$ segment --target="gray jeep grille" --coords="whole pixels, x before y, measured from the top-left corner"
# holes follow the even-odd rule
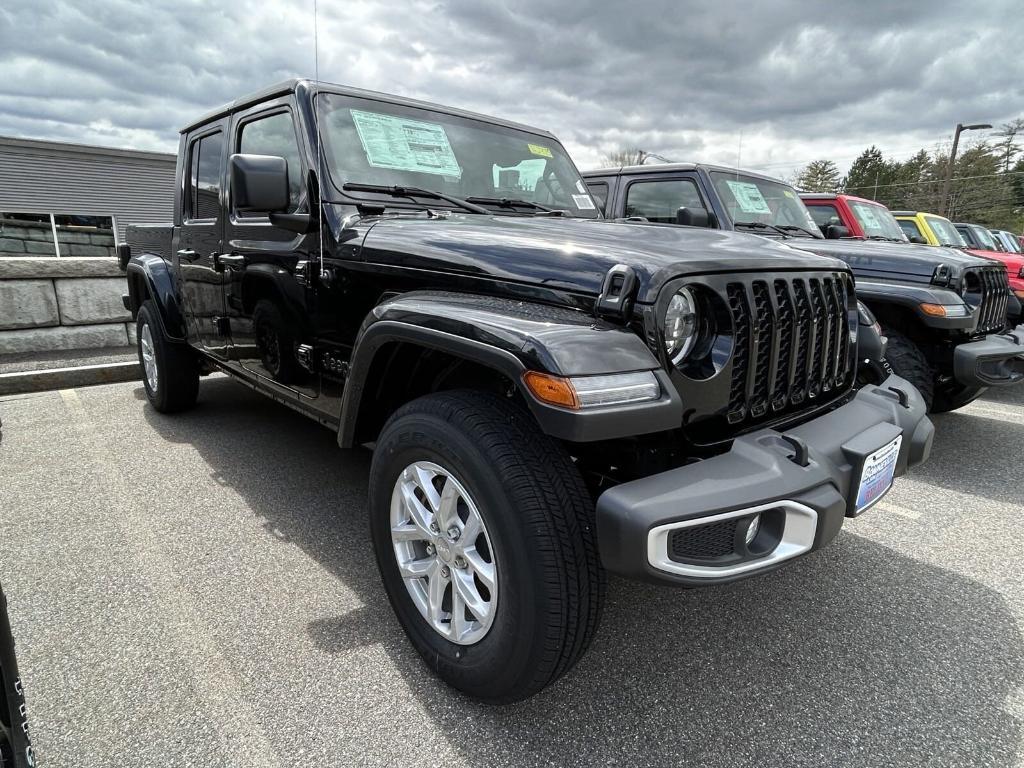
[[[964,292],[964,300],[980,314],[976,328],[976,333],[990,333],[1005,330],[1009,287],[1005,266],[992,266],[967,271],[964,277],[966,288]]]

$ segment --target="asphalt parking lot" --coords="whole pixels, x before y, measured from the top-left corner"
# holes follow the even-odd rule
[[[339,451],[330,432],[224,378],[204,381],[197,409],[181,416],[165,417],[149,408],[140,385],[132,383],[0,398],[0,578],[8,595],[39,761],[42,766],[154,766],[438,765],[1024,766],[1024,580],[1024,391],[993,396],[937,420],[937,443],[930,463],[899,483],[880,506],[847,525],[836,544],[777,573],[728,587],[683,592],[612,580],[602,625],[591,651],[568,677],[529,702],[502,709],[476,705],[436,682],[407,644],[380,587],[364,518],[368,454]]]

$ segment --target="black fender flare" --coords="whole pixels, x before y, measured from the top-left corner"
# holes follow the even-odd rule
[[[911,311],[921,324],[927,327],[943,331],[951,330],[972,331],[976,324],[976,318],[972,316],[951,318],[926,315],[919,306],[924,303],[950,305],[964,303],[959,294],[949,288],[924,284],[913,284],[857,277],[855,286],[857,297],[876,313],[879,307],[896,306]]]
[[[133,318],[137,316],[139,309],[148,296],[154,300],[159,311],[159,320],[168,339],[177,342],[186,342],[186,325],[173,275],[167,261],[158,255],[150,253],[141,253],[132,256],[127,265],[126,274],[129,291],[128,309],[131,311]]]
[[[341,447],[352,447],[360,408],[375,357],[385,344],[400,341],[446,352],[494,369],[514,383],[544,432],[562,439],[583,442],[663,431],[677,427],[682,419],[682,402],[656,357],[636,333],[575,310],[485,296],[443,292],[417,291],[386,300],[373,309],[361,325],[354,347],[342,402],[338,440]],[[523,375],[528,369],[565,377],[652,370],[661,385],[661,397],[652,401],[574,411],[540,402],[523,383]]]

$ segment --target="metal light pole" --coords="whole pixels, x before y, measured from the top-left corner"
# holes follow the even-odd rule
[[[945,206],[947,216],[952,216],[953,212],[953,208],[952,201],[950,197],[950,189],[954,168],[960,134],[964,131],[993,128],[991,124],[973,124],[965,125],[958,123],[955,130],[953,143],[945,180],[943,187],[942,199]]]

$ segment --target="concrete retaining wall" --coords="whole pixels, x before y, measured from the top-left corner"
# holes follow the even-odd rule
[[[129,346],[134,336],[130,313],[123,308],[121,297],[127,290],[126,279],[113,258],[43,258],[27,257],[0,258],[0,354],[14,354],[108,347]]]

